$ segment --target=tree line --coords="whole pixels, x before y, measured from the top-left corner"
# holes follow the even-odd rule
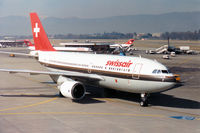
[[[164,40],[169,38],[175,40],[200,40],[200,30],[192,32],[191,31],[183,32],[169,32],[171,33],[168,32],[162,33],[160,39],[164,39]]]
[[[65,35],[57,34],[59,35],[54,35],[53,38],[58,39],[128,39],[132,38],[137,39],[156,39],[167,40],[169,38],[175,40],[200,40],[200,30],[192,32],[191,31],[183,32],[167,32],[163,33],[159,36],[154,36],[150,33],[139,33],[137,34],[136,32],[132,33],[121,33],[117,32],[105,33],[85,34],[78,35],[70,34]]]
[[[166,32],[159,35],[161,36],[154,36],[150,33],[135,33],[137,32],[132,33],[128,33],[112,32],[97,33],[91,34],[78,34],[80,35],[74,34],[65,34],[47,35],[52,39],[131,39],[129,38],[138,39],[158,39],[156,40],[162,39],[166,40],[169,38],[175,40],[200,40],[200,28],[198,31],[190,32],[192,31],[182,32]],[[32,37],[32,35],[28,35],[30,36],[12,36],[13,38],[18,39],[31,39]],[[5,38],[5,36],[0,36],[0,40],[1,39]]]
[[[64,35],[62,34],[57,34],[53,36],[53,38],[58,39],[126,39],[133,38],[133,36],[137,33],[125,33],[113,32],[109,33],[105,32],[104,33],[100,33],[88,34],[79,34],[81,35],[69,34]]]

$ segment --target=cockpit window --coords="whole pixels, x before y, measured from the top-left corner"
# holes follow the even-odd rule
[[[167,74],[168,74],[168,71],[166,70],[162,70],[162,73]]]
[[[161,70],[159,70],[158,69],[157,74],[161,73]]]
[[[167,70],[161,70],[155,69],[155,71],[154,69],[152,73],[157,74],[162,74],[160,73],[166,74],[171,73]]]
[[[153,73],[157,73],[157,69],[153,70],[152,74]]]

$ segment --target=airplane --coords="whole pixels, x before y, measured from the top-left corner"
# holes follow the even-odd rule
[[[132,45],[135,40],[133,39],[129,39],[128,41],[122,44],[115,44],[106,42],[98,41],[94,41],[90,42],[90,41],[84,43],[76,42],[61,43],[59,44],[62,45],[63,45],[67,47],[70,46],[72,46],[79,47],[77,46],[82,47],[89,47],[99,45],[106,45],[110,46],[111,49],[115,48],[114,49],[119,47],[124,48],[131,46],[130,45],[134,46]]]
[[[130,40],[122,44],[115,44],[111,42],[97,41],[92,41],[86,40],[86,42],[84,43],[78,42],[74,42],[60,43],[60,45],[62,45],[66,47],[82,47],[91,48],[92,51],[96,53],[109,53],[116,54],[123,53],[120,55],[125,55],[126,52],[132,50],[133,42],[135,41],[134,39],[130,39]]]
[[[118,48],[118,47],[122,48],[126,48],[132,46],[133,46],[133,42],[136,40],[133,39],[131,39],[125,43],[121,44],[114,44],[110,45],[110,48]]]
[[[148,97],[150,93],[165,91],[174,86],[177,81],[177,77],[168,70],[166,66],[156,61],[140,57],[133,57],[113,55],[99,54],[82,53],[74,52],[64,52],[56,51],[52,46],[43,27],[37,14],[33,12],[30,15],[32,30],[33,37],[35,45],[35,48],[38,52],[38,62],[48,69],[50,71],[39,71],[19,69],[0,69],[1,72],[18,73],[40,74],[49,75],[53,81],[57,83],[60,96],[62,96],[73,99],[75,101],[84,98],[86,91],[85,85],[95,86],[103,88],[107,88],[126,92],[137,93],[141,94],[141,98],[140,105],[144,107],[144,106],[148,106]]]

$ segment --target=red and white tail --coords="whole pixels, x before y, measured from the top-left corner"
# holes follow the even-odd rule
[[[37,14],[38,13],[30,13],[30,15],[32,30],[33,38],[35,46],[35,50],[46,51],[55,51],[55,50],[52,46],[43,27]]]
[[[129,41],[124,44],[130,44],[130,45],[134,43],[132,42],[136,41],[134,39],[130,39]]]
[[[26,45],[30,47],[30,46],[34,46],[31,42],[30,40],[26,39],[25,38],[24,42]]]

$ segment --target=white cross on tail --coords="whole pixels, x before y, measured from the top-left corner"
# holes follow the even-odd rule
[[[38,36],[39,31],[40,33],[40,28],[38,28],[38,23],[35,23],[35,27],[34,30],[36,39]]]

